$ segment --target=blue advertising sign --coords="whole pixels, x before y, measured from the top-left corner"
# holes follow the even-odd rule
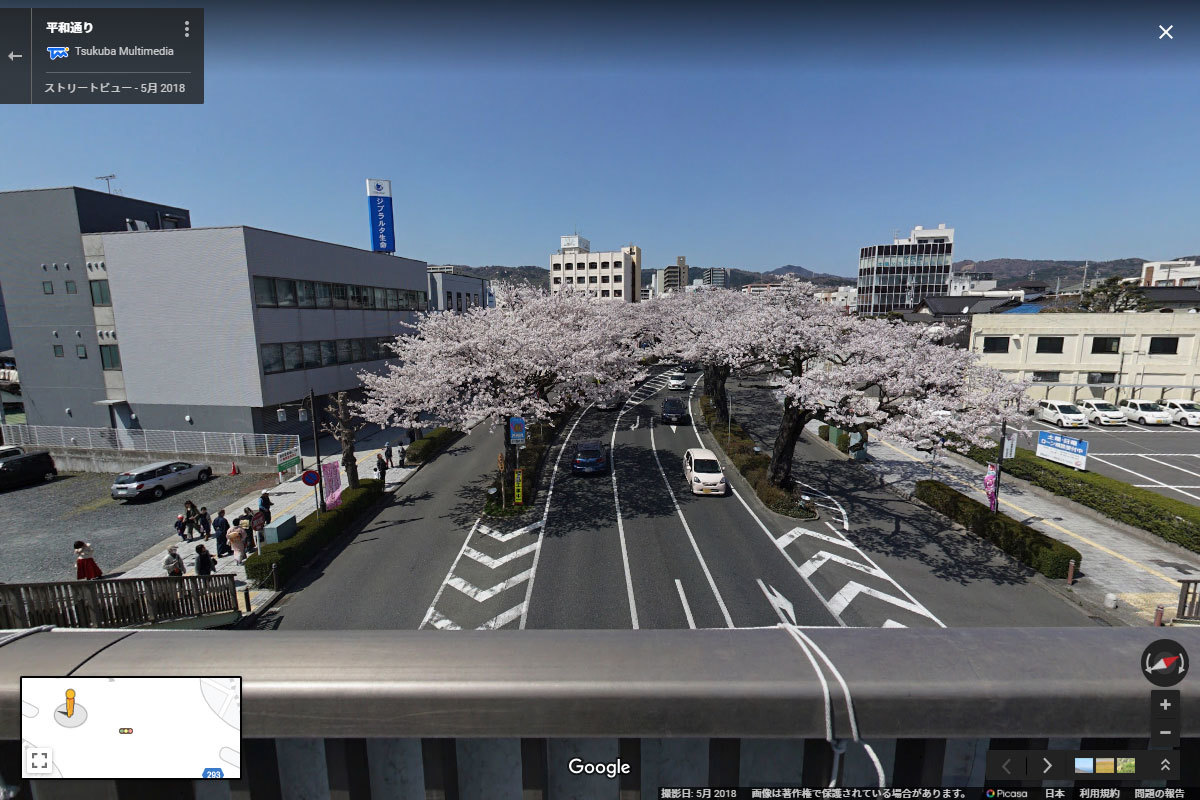
[[[390,180],[376,179],[367,179],[367,188],[372,247],[373,251],[395,253],[395,235]]]
[[[1037,456],[1085,471],[1088,447],[1088,442],[1051,431],[1040,431],[1036,451]]]
[[[525,444],[526,436],[526,429],[524,417],[511,417],[509,423],[509,440],[511,444],[517,445],[521,445]]]

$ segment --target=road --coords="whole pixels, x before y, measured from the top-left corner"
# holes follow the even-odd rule
[[[502,436],[482,426],[416,474],[384,509],[294,585],[266,622],[268,627],[321,629],[474,628],[585,629],[757,627],[785,622],[816,626],[1083,625],[1095,622],[1036,582],[1025,570],[985,543],[945,528],[933,515],[878,488],[870,476],[813,443],[801,445],[797,467],[813,484],[823,518],[804,523],[766,510],[739,476],[730,473],[733,497],[692,496],[682,476],[683,452],[706,441],[702,423],[668,426],[655,421],[666,392],[661,374],[647,383],[619,410],[586,409],[571,419],[559,437],[564,448],[550,452],[536,508],[519,520],[490,520],[479,517],[482,493],[491,477]],[[572,475],[568,465],[576,443],[592,440],[609,445],[612,470],[598,475]],[[770,393],[750,385],[733,390],[739,418],[771,428]],[[688,395],[694,421],[700,413],[694,389]]]

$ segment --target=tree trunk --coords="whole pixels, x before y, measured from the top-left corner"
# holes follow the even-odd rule
[[[353,440],[342,440],[342,455],[341,462],[347,477],[347,488],[356,490],[359,486],[359,478]]]
[[[711,399],[719,421],[724,422],[729,418],[729,409],[726,384],[730,371],[729,366],[705,366],[704,370],[705,392]]]
[[[806,423],[811,415],[787,400],[784,409],[778,433],[774,445],[770,464],[768,468],[768,479],[772,484],[781,488],[791,488],[791,477],[795,446]]]

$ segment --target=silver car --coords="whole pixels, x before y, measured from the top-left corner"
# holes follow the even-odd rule
[[[213,475],[210,465],[178,461],[165,461],[151,464],[122,473],[116,477],[111,488],[112,499],[132,500],[148,496],[157,500],[176,487],[193,482],[204,483]]]

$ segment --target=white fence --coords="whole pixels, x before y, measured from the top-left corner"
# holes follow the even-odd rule
[[[173,452],[178,453],[268,457],[286,449],[299,447],[299,436],[293,435],[211,432],[51,426],[33,426],[21,424],[5,424],[0,426],[4,444],[23,446],[74,448],[101,450]]]

